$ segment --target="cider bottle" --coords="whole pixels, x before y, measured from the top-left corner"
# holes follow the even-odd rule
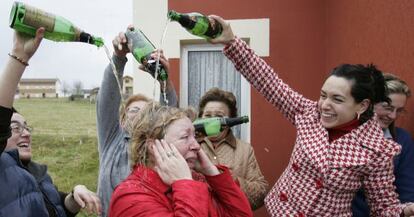
[[[206,16],[196,12],[190,13],[179,13],[175,11],[171,10],[168,13],[168,18],[179,23],[189,32],[194,35],[202,37],[207,39],[214,38],[220,36],[222,32],[222,28],[221,24],[214,19],[210,18]]]
[[[44,27],[46,31],[45,30],[44,38],[54,41],[61,42],[82,42],[92,44],[101,47],[104,43],[102,38],[93,36],[77,27],[68,20],[60,16],[52,14],[42,10],[20,2],[14,2],[13,6],[10,13],[9,23],[10,27],[17,31],[25,33],[32,36],[35,36],[37,28]]]
[[[125,35],[128,41],[128,44],[131,44],[131,52],[135,59],[144,66],[146,70],[150,72],[155,78],[156,64],[156,60],[151,57],[151,53],[155,50],[155,46],[151,42],[141,30],[133,28],[129,28],[126,32]],[[166,71],[161,63],[159,63],[159,71],[157,79],[163,81],[167,80],[168,76]]]
[[[222,131],[224,127],[230,127],[241,124],[249,122],[249,117],[247,116],[240,116],[242,117],[228,118],[220,117],[216,117],[197,119],[197,120],[193,122],[194,128],[195,126],[195,131],[203,134],[207,136],[213,136],[217,135]]]

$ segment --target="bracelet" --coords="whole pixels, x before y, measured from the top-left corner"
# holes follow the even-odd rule
[[[25,61],[21,59],[21,58],[16,56],[16,55],[9,53],[7,54],[12,58],[16,60],[25,66],[29,66],[29,64]]]

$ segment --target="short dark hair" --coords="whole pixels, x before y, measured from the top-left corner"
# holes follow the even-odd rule
[[[357,103],[359,103],[366,99],[370,100],[370,105],[368,109],[361,115],[360,119],[361,123],[363,123],[371,118],[374,114],[373,109],[373,105],[379,102],[388,102],[390,101],[387,95],[387,87],[384,78],[383,73],[372,64],[365,65],[359,64],[351,65],[353,64],[343,64],[338,66],[333,69],[330,75],[333,76],[341,77],[352,82],[351,93],[352,96]]]
[[[201,118],[204,112],[204,109],[207,103],[211,101],[216,101],[221,102],[227,105],[229,109],[230,113],[230,117],[237,117],[237,102],[236,98],[234,94],[230,92],[222,90],[222,89],[214,87],[209,90],[204,94],[200,100],[198,111],[199,109],[199,112],[198,116]]]

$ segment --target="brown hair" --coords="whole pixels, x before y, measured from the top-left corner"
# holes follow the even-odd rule
[[[152,101],[151,99],[142,94],[136,94],[127,98],[127,99],[124,105],[121,106],[120,113],[120,122],[122,126],[124,122],[125,124],[126,116],[126,108],[132,103],[138,101],[144,101],[148,103]]]
[[[150,102],[144,109],[140,111],[139,115],[134,118],[132,132],[132,142],[130,148],[131,167],[134,167],[136,165],[141,165],[148,166],[149,162],[148,153],[147,140],[151,140],[160,139],[164,138],[166,128],[174,121],[183,118],[187,117],[192,121],[195,119],[196,113],[193,108],[185,108],[187,109],[166,106],[162,106],[158,103],[154,102]]]
[[[233,93],[214,87],[207,91],[202,97],[199,104],[199,115],[197,116],[201,117],[203,115],[206,104],[211,101],[217,101],[226,104],[229,109],[230,113],[230,117],[237,117],[237,103],[236,98]]]

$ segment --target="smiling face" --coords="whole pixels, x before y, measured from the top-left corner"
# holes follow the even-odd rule
[[[12,135],[7,141],[6,151],[7,150],[15,149],[17,148],[19,152],[19,154],[20,160],[25,161],[30,161],[32,156],[31,149],[31,134],[28,129],[27,124],[23,116],[17,113],[14,113],[11,119],[11,123]]]
[[[360,103],[356,103],[354,99],[351,94],[352,82],[341,77],[334,76],[330,76],[325,82],[322,87],[320,97],[318,103],[318,109],[321,115],[321,122],[323,127],[328,128],[333,128],[342,125],[351,121],[356,118],[358,113],[361,114],[367,109],[369,105],[369,101],[365,100]]]
[[[390,100],[390,104],[384,102],[382,103],[377,103],[374,108],[374,110],[377,115],[378,120],[380,124],[383,129],[388,128],[390,124],[391,124],[398,119],[399,115],[403,112],[407,101],[407,96],[404,94],[397,93],[388,95],[388,96],[391,101]]]
[[[188,165],[192,170],[195,166],[196,162],[198,158],[198,151],[200,150],[200,146],[195,138],[195,130],[193,124],[189,118],[185,117],[186,118],[181,118],[174,121],[166,128],[165,135],[164,139],[169,143],[173,144],[184,158],[187,162]]]

